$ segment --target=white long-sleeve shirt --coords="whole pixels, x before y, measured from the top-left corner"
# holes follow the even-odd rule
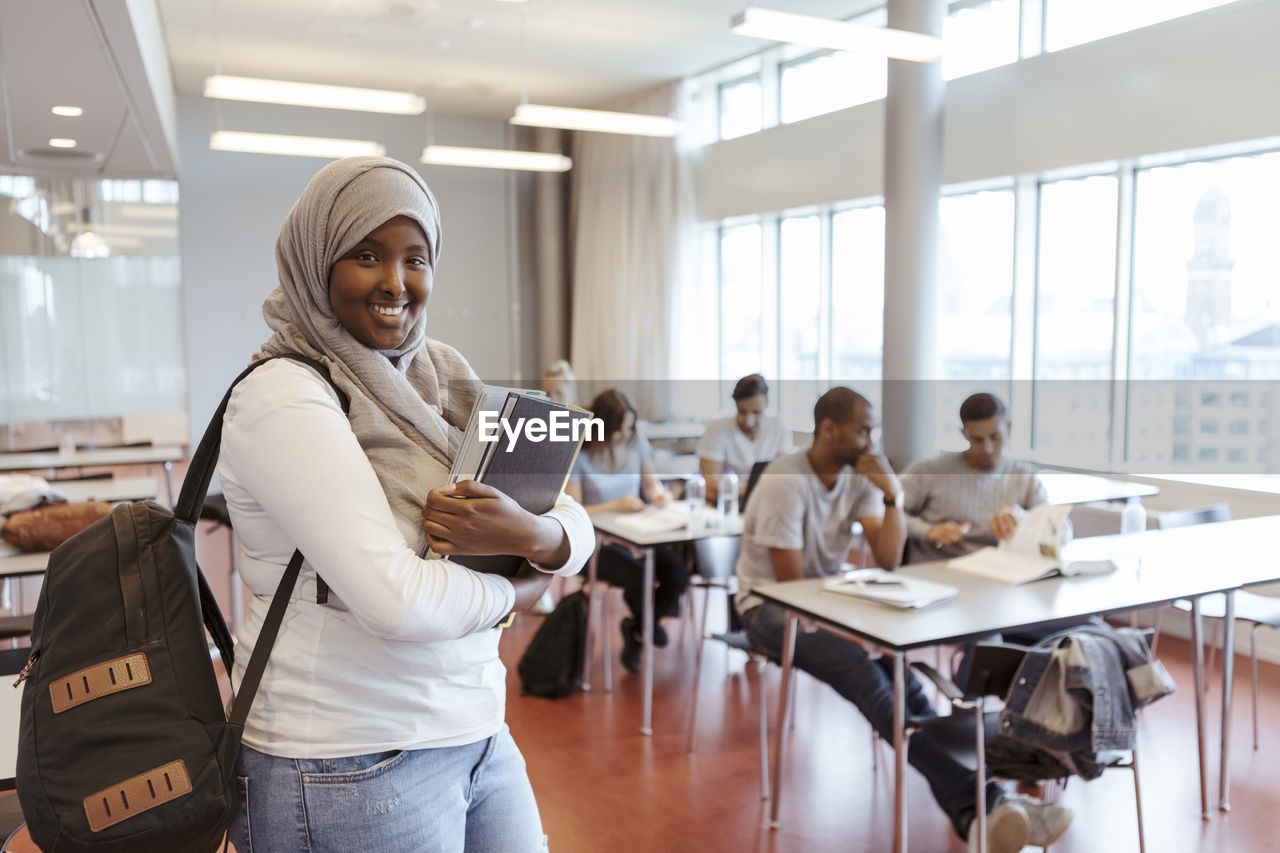
[[[266,753],[296,758],[338,757],[387,750],[461,745],[489,737],[501,729],[505,703],[505,669],[498,656],[499,630],[490,628],[514,606],[514,586],[502,577],[477,573],[449,561],[420,559],[405,541],[379,482],[328,383],[308,367],[281,358],[259,368],[234,388],[224,420],[219,472],[234,528],[242,547],[240,574],[254,596],[238,638],[232,683],[238,687],[276,587],[295,547],[307,557],[244,730],[244,743]],[[587,512],[566,496],[546,515],[560,522],[570,539],[570,559],[554,573],[574,574],[594,549],[594,536]],[[329,605],[315,604],[317,572],[332,589]]]

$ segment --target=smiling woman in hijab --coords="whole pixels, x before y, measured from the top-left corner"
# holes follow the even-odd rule
[[[496,490],[472,482],[446,487],[448,471],[476,393],[476,376],[459,352],[426,336],[427,307],[441,244],[440,212],[428,187],[410,166],[385,158],[352,158],[335,162],[316,174],[286,218],[276,245],[279,285],[264,303],[264,316],[273,334],[253,360],[294,352],[322,363],[351,404],[346,415],[329,383],[312,368],[281,358],[261,367],[235,387],[225,416],[219,473],[243,554],[239,570],[255,597],[241,630],[232,683],[238,687],[275,587],[295,547],[307,557],[246,726],[238,770],[242,783],[240,809],[229,835],[239,853],[531,851],[545,848],[540,818],[521,756],[504,722],[505,670],[498,656],[499,624],[508,613],[534,604],[554,574],[575,574],[593,550],[594,539],[587,513],[567,497],[544,516],[533,516]],[[526,556],[534,570],[516,579],[480,574],[446,560],[420,558],[427,544],[438,554],[512,554]],[[326,604],[318,603],[317,576],[329,590]]]

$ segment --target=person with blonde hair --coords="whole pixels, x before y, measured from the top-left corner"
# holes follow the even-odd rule
[[[542,376],[543,390],[551,400],[568,404],[574,403],[576,398],[576,378],[568,361],[561,359],[552,363],[544,372]]]

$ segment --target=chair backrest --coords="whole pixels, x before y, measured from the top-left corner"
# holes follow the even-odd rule
[[[1007,697],[1019,669],[1030,647],[1008,643],[978,643],[972,653],[968,675],[964,684],[960,685],[966,697],[971,699],[980,696],[992,696]],[[1150,649],[1154,635],[1154,628],[1147,627],[1140,631],[1146,646]],[[1070,634],[1070,628],[1061,633]]]
[[[741,536],[716,536],[695,540],[694,545],[699,575],[707,579],[723,579],[731,577],[735,574],[736,563],[741,549]]]
[[[965,683],[961,687],[966,697],[973,698],[980,696],[1006,696],[1028,650],[1025,646],[1003,643],[978,643],[973,651],[968,676]]]
[[[1226,503],[1221,503],[1196,509],[1166,511],[1160,512],[1157,516],[1157,526],[1162,529],[1208,523],[1222,522],[1231,520],[1230,506]]]
[[[753,464],[751,471],[748,477],[746,487],[742,501],[742,509],[745,509],[747,502],[755,488],[763,472],[772,460],[758,461]]]

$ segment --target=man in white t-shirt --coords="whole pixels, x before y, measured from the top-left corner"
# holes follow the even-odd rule
[[[744,497],[750,473],[755,463],[771,461],[792,449],[790,434],[778,419],[764,415],[768,402],[768,385],[761,374],[751,374],[738,380],[732,393],[737,415],[710,422],[697,446],[701,472],[706,480],[707,497],[710,502],[717,501],[719,476],[727,466],[739,476],[739,500]]]
[[[859,521],[877,562],[888,569],[898,566],[908,534],[901,483],[887,461],[873,450],[874,413],[870,402],[849,388],[835,387],[819,398],[814,410],[814,440],[811,449],[778,458],[762,474],[745,512],[742,549],[736,569],[740,588],[735,603],[752,644],[779,658],[787,615],[783,609],[754,595],[751,588],[768,583],[834,575],[841,571],[854,540],[852,522]],[[824,682],[855,705],[886,742],[892,742],[893,679],[888,657],[872,659],[860,645],[821,630],[796,634],[794,664]],[[1021,797],[1006,797],[998,786],[988,783],[988,853],[1013,853],[1027,844],[1048,845],[1063,833],[1071,819],[1070,810]],[[908,762],[927,779],[934,797],[961,838],[967,838],[975,813],[975,775],[924,732],[916,732],[908,742]],[[916,678],[908,676],[907,714],[915,720],[935,715]]]

